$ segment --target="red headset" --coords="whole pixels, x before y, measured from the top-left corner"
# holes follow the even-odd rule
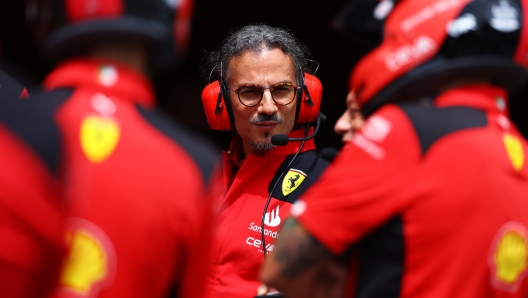
[[[213,130],[219,130],[228,131],[232,130],[233,115],[232,115],[231,104],[224,95],[228,90],[224,83],[221,84],[218,80],[207,85],[203,90],[201,96],[207,120]],[[300,101],[298,99],[297,114],[297,119],[296,123],[307,123],[316,121],[319,114],[320,107],[322,96],[322,85],[319,78],[304,72],[304,84]]]

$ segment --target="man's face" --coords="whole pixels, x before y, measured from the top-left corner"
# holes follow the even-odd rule
[[[247,52],[230,60],[230,76],[228,81],[236,131],[242,138],[245,155],[252,154],[259,155],[272,148],[271,137],[276,134],[287,134],[292,131],[294,124],[297,100],[293,100],[290,104],[284,106],[274,103],[269,89],[265,89],[262,100],[256,106],[250,107],[244,106],[239,100],[237,93],[233,91],[245,85],[257,85],[263,87],[269,87],[281,83],[289,83],[296,87],[294,63],[290,56],[285,54],[279,49],[265,50],[261,53]]]
[[[334,126],[334,130],[337,134],[342,136],[342,142],[350,141],[355,133],[363,126],[364,122],[364,118],[362,114],[354,92],[350,91],[347,96],[346,102],[347,106],[346,110],[338,120]]]

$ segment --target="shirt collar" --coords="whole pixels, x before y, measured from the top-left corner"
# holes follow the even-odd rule
[[[241,137],[237,134],[233,138],[231,142],[229,153],[231,154],[231,158],[234,163],[237,167],[241,167],[245,159],[245,156]]]
[[[437,107],[457,106],[461,105],[468,106],[487,111],[493,111],[508,115],[509,110],[507,93],[504,88],[499,87],[486,84],[474,84],[452,89],[442,94],[436,98],[434,102]]]
[[[81,87],[87,88],[101,92],[108,96],[116,96],[124,98],[128,98],[140,104],[148,106],[155,104],[155,99],[152,85],[146,76],[121,64],[101,59],[72,59],[64,62],[51,72],[45,79],[43,83],[45,89],[49,90],[57,88],[66,88],[70,87],[74,88]]]

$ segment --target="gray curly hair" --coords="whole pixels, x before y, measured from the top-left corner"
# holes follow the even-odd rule
[[[211,77],[227,81],[230,75],[229,68],[229,63],[232,59],[241,55],[249,51],[259,53],[263,51],[277,48],[281,50],[292,58],[296,69],[296,79],[298,87],[302,85],[303,72],[313,73],[309,68],[310,54],[306,46],[302,44],[287,29],[273,27],[263,24],[256,24],[254,25],[248,25],[236,31],[227,37],[223,42],[219,51],[210,52],[202,69],[204,76],[207,76],[209,82]]]

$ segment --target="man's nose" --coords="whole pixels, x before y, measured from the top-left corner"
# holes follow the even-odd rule
[[[334,128],[335,133],[339,135],[343,135],[348,132],[352,130],[352,125],[350,120],[346,112],[336,121]]]
[[[271,93],[269,89],[265,89],[263,93],[263,97],[261,102],[259,106],[259,112],[267,114],[272,114],[276,112],[277,111],[277,107],[272,97]]]

